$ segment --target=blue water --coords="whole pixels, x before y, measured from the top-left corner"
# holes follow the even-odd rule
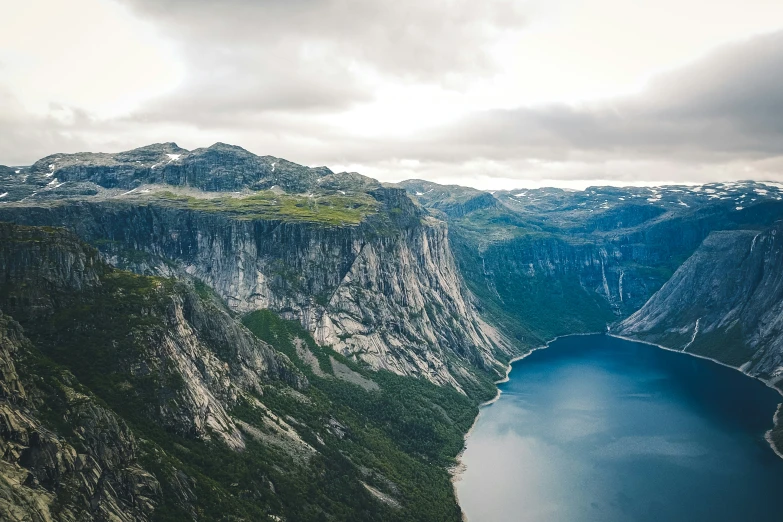
[[[497,402],[482,409],[462,459],[467,468],[456,485],[459,501],[470,522],[533,521],[623,521],[687,522],[711,521],[783,521],[783,460],[776,456],[762,436],[770,427],[780,396],[760,382],[712,362],[602,335],[566,337],[514,364],[509,382],[499,385],[503,393]]]

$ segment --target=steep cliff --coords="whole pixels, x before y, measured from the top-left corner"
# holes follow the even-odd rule
[[[713,358],[775,384],[783,378],[783,260],[783,225],[778,224],[761,232],[744,230],[713,232],[660,290],[638,311],[612,328],[617,334],[662,345],[670,348]]]
[[[75,372],[80,379],[93,379],[94,373],[130,375],[130,389],[155,388],[155,396],[137,396],[138,407],[170,429],[204,438],[217,436],[231,447],[243,447],[242,435],[225,410],[234,406],[241,394],[255,391],[260,380],[281,379],[300,388],[305,382],[288,361],[235,323],[226,311],[202,300],[191,291],[168,280],[157,278],[139,278],[105,265],[94,250],[81,244],[73,235],[63,230],[20,227],[2,223],[0,227],[0,307],[25,324],[34,324],[33,339],[54,361],[84,366]],[[83,346],[77,352],[72,346]]]
[[[135,275],[107,265],[94,250],[63,229],[2,224],[0,230],[0,444],[5,454],[0,466],[0,516],[14,520],[458,520],[460,516],[446,470],[462,447],[462,437],[477,412],[476,403],[492,395],[491,381],[474,376],[469,398],[448,386],[436,386],[423,379],[373,372],[316,343],[298,322],[285,321],[268,310],[253,312],[240,321],[208,286],[197,281]]]
[[[382,187],[374,180],[352,173],[333,174],[258,157],[236,147],[220,145],[187,153],[172,144],[161,144],[114,155],[94,154],[58,155],[41,160],[31,167],[29,176],[47,176],[61,183],[92,183],[99,194],[56,198],[57,187],[45,199],[38,196],[0,205],[0,219],[30,225],[64,225],[99,248],[106,261],[143,274],[194,278],[210,287],[238,313],[267,308],[301,323],[319,342],[372,367],[420,377],[461,390],[477,384],[474,371],[496,376],[516,348],[481,318],[454,262],[446,224],[424,212],[401,189]],[[247,191],[242,194],[204,192],[235,189]],[[274,190],[247,192],[263,188]]]
[[[140,465],[138,442],[124,421],[107,408],[91,393],[79,384],[70,372],[48,364],[25,336],[20,325],[0,311],[0,451],[3,457],[0,461],[0,518],[9,521],[96,520],[135,521],[148,521],[161,499],[161,490],[158,480]],[[59,434],[50,430],[56,422]]]
[[[549,189],[499,191],[492,194],[498,204],[480,206],[465,212],[445,213],[458,265],[472,293],[478,297],[483,310],[505,332],[527,346],[535,346],[557,335],[604,330],[607,325],[636,311],[660,288],[712,230],[768,227],[783,211],[779,187],[749,182],[728,184],[714,184],[697,187],[591,187],[584,191]],[[412,181],[401,184],[432,209],[450,208],[457,202],[476,201],[475,190]]]

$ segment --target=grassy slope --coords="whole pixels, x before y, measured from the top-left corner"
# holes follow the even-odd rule
[[[209,198],[199,198],[167,192],[156,194],[155,203],[193,210],[224,213],[236,219],[250,220],[261,219],[278,219],[284,221],[304,221],[329,225],[347,225],[358,224],[368,215],[377,211],[379,202],[367,194],[320,194],[312,196],[277,194],[271,191],[261,191],[245,196],[224,196]]]

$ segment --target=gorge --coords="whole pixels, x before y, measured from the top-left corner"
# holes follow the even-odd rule
[[[783,211],[783,190],[775,184],[748,182],[652,187],[594,187],[581,191],[546,189],[489,192],[412,180],[392,186],[358,174],[307,167],[221,143],[191,151],[164,142],[116,154],[53,154],[28,167],[0,167],[0,360],[0,445],[0,515],[8,520],[459,520],[462,515],[448,473],[483,402],[492,398],[508,362],[558,336],[600,331],[714,359],[777,387],[783,374],[783,267],[779,233]],[[586,366],[599,369],[615,363],[628,370],[612,378],[623,387],[645,371],[629,359],[651,360],[669,372],[684,366],[682,381],[704,384],[698,412],[722,400],[714,379],[728,379],[741,391],[740,375],[714,377],[711,370],[691,370],[688,362],[667,362],[635,345],[598,337],[616,347]],[[698,444],[671,445],[665,438],[683,436],[675,431],[659,433],[653,441],[665,451],[693,450],[711,455],[729,449],[753,471],[750,454],[773,451],[721,438],[722,445],[701,444],[712,431],[702,425]],[[764,423],[754,416],[738,433],[770,430],[777,397],[754,389],[738,395],[741,407],[764,410]],[[541,357],[558,357],[554,347],[515,364],[520,369]],[[777,427],[768,435],[773,445],[783,445],[783,428]],[[758,482],[774,486],[777,479],[760,472]],[[690,417],[676,406],[660,415]],[[515,374],[505,391],[529,380]],[[547,424],[539,418],[523,429],[543,429]],[[649,429],[641,409],[635,429]],[[552,379],[572,362],[550,368]]]

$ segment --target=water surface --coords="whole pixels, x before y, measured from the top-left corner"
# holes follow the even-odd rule
[[[501,384],[502,398],[482,410],[462,458],[467,468],[456,485],[460,503],[470,522],[689,521],[783,521],[783,505],[779,501],[783,486],[783,460],[776,456],[762,436],[772,425],[772,417],[781,396],[758,381],[712,362],[604,335],[566,337],[514,364],[509,382]]]

